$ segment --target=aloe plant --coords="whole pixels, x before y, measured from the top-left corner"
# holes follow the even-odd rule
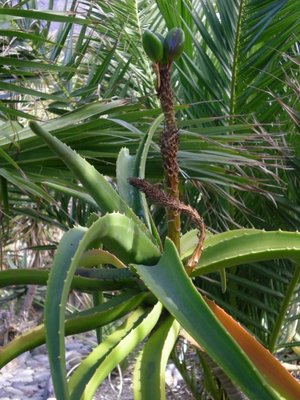
[[[1,349],[1,366],[18,354],[47,341],[56,395],[58,399],[92,398],[94,392],[114,366],[150,334],[138,361],[134,376],[134,398],[164,398],[163,374],[166,361],[178,335],[182,334],[203,349],[219,365],[235,384],[250,398],[275,399],[279,398],[296,399],[299,393],[299,385],[268,352],[262,352],[259,343],[222,311],[199,294],[188,275],[185,267],[198,242],[197,230],[188,231],[181,238],[181,256],[170,239],[166,239],[163,252],[155,234],[136,215],[134,219],[129,208],[115,191],[108,192],[115,210],[105,208],[108,184],[104,178],[96,180],[99,185],[92,185],[94,175],[86,173],[80,176],[81,182],[91,196],[97,201],[104,213],[91,226],[74,228],[64,235],[58,248],[49,277],[43,270],[44,277],[38,271],[31,271],[31,283],[39,275],[39,284],[48,284],[44,324],[25,333]],[[300,245],[300,234],[296,232],[266,232],[253,229],[241,229],[211,236],[206,239],[201,257],[192,272],[193,277],[248,262],[277,258],[286,258],[295,262],[295,271],[299,271]],[[79,367],[78,371],[67,382],[64,360],[64,336],[97,328],[120,318],[125,319],[124,324],[103,341]],[[101,291],[120,290],[124,292],[111,300],[65,319],[65,307],[69,289],[75,285],[77,289],[85,291],[99,291],[99,283]],[[49,146],[60,155],[74,173],[84,164],[88,171],[88,164],[77,154],[42,128],[32,122],[31,127],[46,140]],[[12,276],[6,276],[5,284],[28,282],[20,269]],[[93,249],[95,241],[105,247],[106,251]],[[157,330],[152,331],[160,317],[165,319]],[[153,359],[153,342],[159,351]],[[162,314],[163,307],[169,311],[170,315]],[[239,336],[232,336],[238,326]],[[152,375],[147,374],[155,364]],[[109,268],[100,267],[108,264]]]
[[[66,165],[74,177],[80,181],[89,197],[97,206],[100,213],[89,227],[77,226],[65,233],[57,249],[50,272],[17,270],[13,275],[6,271],[0,273],[4,285],[27,283],[47,284],[47,291],[44,324],[26,332],[0,349],[0,367],[19,354],[42,343],[47,344],[55,395],[58,400],[77,399],[90,399],[110,371],[141,343],[142,349],[137,359],[133,377],[135,399],[165,399],[164,369],[179,334],[185,337],[219,366],[235,386],[251,399],[299,399],[300,385],[262,345],[223,310],[198,291],[193,279],[214,272],[220,272],[226,282],[226,269],[249,263],[284,258],[294,263],[294,275],[289,292],[292,297],[299,281],[300,259],[300,232],[267,232],[254,229],[239,229],[205,237],[204,219],[189,205],[184,204],[179,200],[177,155],[179,136],[174,108],[170,74],[172,62],[166,63],[158,61],[154,67],[158,79],[157,94],[164,112],[149,130],[136,154],[131,156],[126,149],[121,150],[117,165],[118,191],[93,167],[82,157],[36,122],[31,122],[30,127]],[[109,336],[105,337],[81,363],[68,381],[66,372],[64,338],[68,335],[100,328],[114,321],[123,322]],[[163,189],[145,180],[146,159],[152,137],[162,117],[165,121],[165,127],[161,135],[160,142],[165,177]],[[65,308],[71,287],[96,294],[110,291],[115,295],[107,301],[66,317]],[[147,200],[167,209],[168,237],[160,237],[152,218]],[[181,232],[180,214],[187,214],[197,229]]]

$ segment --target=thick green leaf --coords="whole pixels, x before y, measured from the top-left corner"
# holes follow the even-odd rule
[[[34,121],[30,121],[30,126],[37,135],[43,138],[51,149],[58,154],[58,155],[73,173],[77,179],[79,179],[88,192],[98,204],[101,209],[108,212],[118,211],[123,212],[132,219],[146,232],[147,232],[146,228],[139,219],[116,192],[113,188],[111,184],[107,181],[103,175],[99,173],[96,169],[77,153],[46,131]]]
[[[34,122],[30,122],[30,126],[35,133],[46,141],[50,148],[58,154],[74,174],[77,179],[79,179],[86,188],[89,193],[103,210],[110,212],[115,211],[123,211],[124,207],[126,210],[126,205],[117,194],[113,188],[103,176],[97,170],[78,154],[73,151],[73,150],[46,131]]]
[[[103,360],[114,347],[134,328],[146,313],[144,309],[138,307],[124,322],[124,323],[111,334],[107,336],[103,342],[93,349],[93,350],[80,364],[72,375],[68,383],[70,398],[75,400],[80,399],[84,390],[86,385],[92,377],[100,364],[104,361]]]
[[[45,324],[47,331],[47,344],[49,352],[50,362],[56,396],[60,399],[67,399],[67,386],[65,365],[64,338],[64,327],[65,307],[74,274],[81,261],[83,254],[96,240],[110,250],[124,262],[139,262],[154,263],[158,258],[160,253],[158,249],[148,237],[143,232],[135,222],[121,214],[107,214],[103,217],[100,217],[89,229],[80,227],[72,229],[64,235],[57,250],[49,278],[47,290],[45,310]]]
[[[171,241],[167,238],[165,246],[165,251],[158,264],[154,266],[135,265],[136,270],[149,288],[177,320],[180,324],[204,349],[215,362],[219,365],[235,384],[239,386],[246,395],[251,398],[263,400],[279,399],[279,397],[266,382],[236,343],[218,321],[195,288],[186,273],[177,253],[176,249]]]
[[[136,214],[141,216],[141,211],[139,203],[139,194],[136,188],[130,185],[128,181],[129,178],[135,176],[134,166],[135,160],[135,156],[130,155],[127,148],[123,147],[120,151],[118,155],[116,167],[116,175],[118,190],[118,192],[122,198],[128,205]]]
[[[145,195],[128,183],[128,178],[133,177],[137,177],[145,179],[146,171],[146,164],[153,137],[163,119],[163,115],[161,115],[155,119],[148,132],[144,134],[135,156],[130,156],[128,148],[122,148],[118,156],[117,163],[116,178],[117,176],[118,191],[121,196],[137,215],[145,221],[148,227],[156,238],[158,243],[160,243],[160,239],[151,217]]]
[[[70,389],[71,399],[76,400],[82,395],[82,400],[91,400],[96,390],[103,380],[111,371],[117,365],[140,343],[153,328],[157,322],[161,313],[162,309],[161,303],[157,303],[150,312],[146,313],[145,312],[137,311],[117,330],[107,337],[107,339],[94,350],[83,362],[75,373],[75,377],[70,380]],[[81,393],[84,388],[84,394]]]
[[[44,316],[45,320],[46,336],[52,378],[56,396],[59,400],[68,399],[68,392],[66,376],[64,341],[64,333],[65,307],[67,300],[69,290],[74,272],[70,276],[69,268],[78,246],[84,235],[87,229],[82,227],[77,227],[65,233],[57,250],[54,260],[47,287]]]
[[[180,327],[177,321],[170,315],[151,335],[140,354],[134,371],[134,400],[165,400],[165,371],[169,356],[177,339]]]
[[[122,271],[110,268],[108,269],[93,269],[79,268],[76,276],[73,277],[71,288],[82,292],[107,291],[113,291],[135,287],[140,284],[134,274],[127,269],[122,269]],[[39,269],[31,269],[26,268],[22,269],[13,269],[0,271],[0,288],[15,285],[47,285],[49,274],[49,270]],[[97,256],[92,258],[99,261],[103,259]],[[121,267],[120,263],[117,267]]]
[[[83,267],[95,267],[99,265],[106,264],[108,264],[114,266],[118,268],[126,268],[125,264],[120,261],[116,256],[109,252],[105,250],[101,249],[92,249],[87,251],[86,251],[83,255],[80,261],[80,265]]]
[[[272,232],[253,230],[246,230],[242,229],[227,233],[214,235],[205,242],[203,252],[198,264],[191,276],[196,276],[215,271],[220,269],[253,262],[258,261],[277,259],[288,259],[295,261],[300,260],[300,232],[270,231]]]

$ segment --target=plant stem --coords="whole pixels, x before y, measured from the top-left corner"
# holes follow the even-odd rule
[[[160,139],[160,146],[165,177],[165,184],[167,192],[173,200],[179,201],[178,176],[179,170],[177,160],[177,155],[179,140],[179,136],[174,109],[173,98],[173,94],[170,75],[170,65],[159,66],[159,72],[160,84],[157,92],[165,118],[165,126]],[[180,252],[180,212],[176,210],[167,209],[168,231],[168,236],[174,243],[178,251]]]

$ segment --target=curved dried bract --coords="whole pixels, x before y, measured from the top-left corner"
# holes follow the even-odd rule
[[[138,178],[130,178],[130,184],[142,191],[150,201],[175,212],[180,213],[187,215],[196,226],[199,231],[199,241],[195,249],[186,266],[187,271],[191,273],[197,264],[200,258],[205,238],[205,225],[203,220],[196,210],[189,205],[183,203],[167,194],[156,185],[152,185],[144,179]]]

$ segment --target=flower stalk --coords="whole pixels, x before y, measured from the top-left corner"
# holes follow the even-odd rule
[[[178,28],[174,28],[170,30],[165,38],[148,30],[144,31],[143,42],[144,49],[148,56],[153,62],[153,69],[157,77],[157,95],[159,99],[164,116],[164,128],[160,137],[160,147],[163,164],[164,174],[164,182],[165,190],[163,191],[156,186],[150,184],[143,179],[137,178],[130,178],[129,183],[144,193],[149,200],[165,208],[167,214],[168,236],[173,242],[180,254],[180,241],[181,221],[180,217],[181,213],[186,214],[197,227],[199,230],[199,242],[195,249],[186,266],[187,273],[190,274],[198,263],[202,250],[205,237],[205,227],[203,219],[199,216],[198,212],[190,206],[180,202],[179,195],[179,168],[177,160],[177,156],[179,144],[179,133],[174,108],[173,93],[170,73],[172,62],[180,57],[184,48],[184,32]]]
[[[165,125],[160,137],[160,146],[163,163],[165,185],[166,191],[174,201],[179,201],[179,195],[178,180],[179,169],[177,159],[177,155],[179,143],[179,133],[174,110],[173,95],[170,74],[170,64],[159,66],[159,79],[160,85],[157,90],[157,94],[159,98],[165,119]],[[180,253],[180,211],[168,208],[167,209],[168,233],[169,237],[174,243]]]

